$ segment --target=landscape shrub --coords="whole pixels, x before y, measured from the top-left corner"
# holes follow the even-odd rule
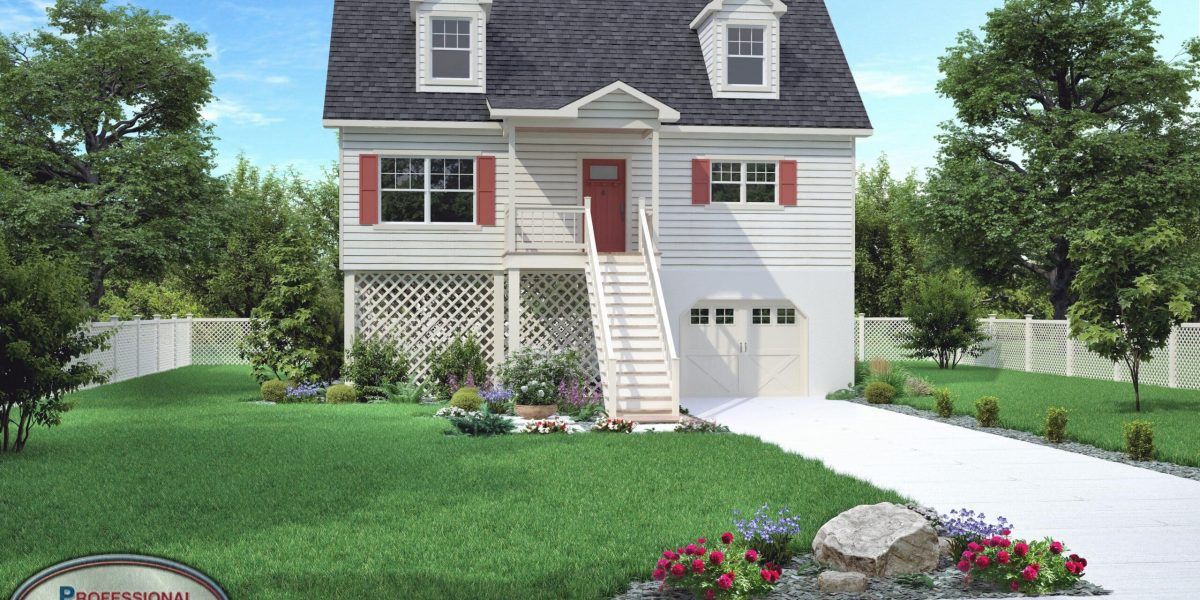
[[[434,416],[437,417],[448,418],[461,417],[474,414],[479,411],[469,411],[453,406],[447,406],[437,410]]]
[[[404,404],[416,404],[422,402],[425,398],[425,389],[424,385],[418,385],[408,382],[383,384],[380,388],[383,394],[384,399],[391,403]]]
[[[289,386],[288,382],[276,379],[264,381],[260,387],[261,399],[266,402],[272,402],[278,404],[288,403],[289,401],[286,393]]]
[[[782,576],[782,566],[763,560],[758,551],[742,540],[735,541],[733,534],[726,531],[716,541],[702,537],[684,547],[664,550],[652,573],[653,578],[668,587],[687,589],[699,598],[742,599],[769,593]]]
[[[513,402],[518,405],[557,405],[562,401],[561,390],[563,382],[577,382],[583,379],[584,375],[577,353],[572,350],[554,352],[533,348],[524,348],[512,354],[500,368],[499,375],[505,386],[513,392]]]
[[[997,426],[1000,409],[999,404],[999,399],[993,396],[985,396],[976,400],[975,404],[977,421],[981,427],[993,427]]]
[[[864,396],[870,404],[891,404],[896,396],[896,388],[886,382],[880,381],[874,381],[867,385]]]
[[[909,376],[904,389],[909,397],[921,397],[930,396],[934,389],[933,385],[928,381],[922,378],[913,376]]]
[[[870,368],[868,363],[861,361],[855,361],[855,373],[854,386],[860,386],[865,384],[870,374]]]
[[[354,388],[345,384],[338,384],[329,387],[326,392],[326,401],[330,404],[348,404],[357,402],[357,394]]]
[[[287,403],[317,403],[325,394],[325,389],[322,385],[315,383],[302,383],[288,386],[285,394]]]
[[[1132,459],[1138,461],[1148,461],[1153,459],[1154,450],[1153,433],[1153,425],[1150,421],[1136,420],[1124,424],[1123,428],[1126,444],[1127,455]]]
[[[1012,540],[1006,535],[996,535],[967,543],[967,548],[960,554],[957,569],[965,574],[965,578],[991,582],[999,588],[1028,595],[1043,595],[1072,587],[1081,579],[1088,564],[1087,560],[1075,554],[1065,554],[1067,550],[1062,542],[1049,538],[1034,541]]]
[[[859,392],[852,387],[833,391],[826,395],[826,399],[831,400],[853,400],[859,397]]]
[[[393,342],[375,339],[359,339],[352,344],[343,373],[345,379],[354,383],[360,397],[364,401],[389,398],[383,387],[389,384],[397,384],[406,381],[409,368],[408,360]]]
[[[980,356],[985,349],[982,344],[990,337],[981,330],[980,319],[985,316],[981,301],[983,294],[972,280],[959,270],[923,276],[908,288],[901,310],[911,326],[910,330],[900,333],[901,347],[910,351],[910,356],[917,359],[930,358],[935,359],[940,369],[953,368],[964,358]]]
[[[566,434],[571,433],[569,421],[552,418],[548,419],[528,422],[522,429],[523,433],[543,435],[558,434]]]
[[[504,435],[512,432],[515,427],[512,421],[502,416],[486,412],[476,412],[467,414],[448,417],[450,421],[459,432],[467,435],[485,437]]]
[[[989,521],[985,515],[969,509],[952,509],[949,513],[940,515],[938,521],[938,534],[951,540],[952,556],[958,556],[967,549],[969,543],[998,536],[1009,536],[1013,527],[1003,516],[997,518],[995,522]]]
[[[634,421],[618,418],[603,418],[596,422],[593,431],[611,433],[632,433],[636,425]]]
[[[503,387],[495,387],[491,388],[480,393],[488,411],[493,414],[502,415],[512,414],[514,406],[512,401],[513,395],[512,391]]]
[[[453,394],[450,403],[451,406],[459,408],[469,412],[475,412],[480,410],[484,403],[478,389],[474,387],[462,387]]]
[[[802,532],[800,518],[792,513],[789,508],[784,507],[772,512],[768,504],[763,504],[750,518],[742,518],[740,511],[734,509],[734,526],[742,537],[753,548],[759,551],[761,560],[778,565],[786,565],[792,560],[794,553],[791,546],[792,541]]]
[[[606,415],[602,397],[596,393],[586,391],[581,383],[577,380],[561,381],[558,391],[559,399],[558,408],[560,413],[581,421],[592,421],[599,417]]]
[[[933,391],[932,394],[934,400],[936,413],[943,418],[950,418],[954,413],[954,405],[952,395],[949,388],[940,388]]]
[[[681,422],[672,430],[679,433],[727,433],[730,431],[728,427],[714,422],[695,418],[692,418]]]
[[[1064,408],[1054,407],[1050,407],[1047,411],[1045,423],[1045,435],[1047,440],[1052,443],[1061,443],[1065,438],[1065,433],[1068,423],[1068,411]]]
[[[459,382],[471,386],[486,381],[488,372],[487,361],[482,347],[472,334],[455,340],[432,358],[430,365],[430,375],[436,396],[442,400],[448,399],[458,387]]]
[[[874,357],[868,362],[867,371],[868,376],[885,376],[891,373],[893,369],[891,362],[881,357]]]
[[[896,367],[886,360],[881,358],[876,358],[871,360],[868,370],[868,374],[865,380],[867,386],[875,382],[885,383],[892,387],[896,395],[899,396],[903,394],[907,386],[910,375],[906,370]]]

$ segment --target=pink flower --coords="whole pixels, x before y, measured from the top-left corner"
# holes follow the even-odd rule
[[[703,559],[695,559],[692,563],[692,568],[693,572],[698,574],[704,572],[705,565]]]
[[[702,546],[698,548],[697,549],[695,553],[696,556],[704,556],[706,555],[708,551],[705,547]]]
[[[696,540],[696,544],[702,545],[706,543],[707,539],[703,537],[701,537]]]
[[[982,550],[982,546],[975,542],[970,542],[967,547],[970,550],[974,552],[978,552]]]
[[[745,560],[752,563],[757,562],[759,557],[757,551],[753,549],[749,549],[745,554]]]
[[[1023,542],[1016,542],[1014,546],[1014,550],[1015,554],[1019,557],[1024,557],[1028,552],[1028,545]]]
[[[969,572],[971,568],[971,563],[966,560],[962,560],[956,566],[958,570],[964,573]]]
[[[1007,536],[1011,535],[1011,530],[1008,529],[1004,529],[1000,531],[1000,535],[1008,537]]]
[[[1028,581],[1032,581],[1038,578],[1039,570],[1035,565],[1030,565],[1024,569],[1021,573],[1022,578]]]
[[[961,558],[964,560],[970,561],[974,559],[975,553],[970,551],[971,550],[967,550],[963,552]]]
[[[764,569],[760,571],[760,577],[765,581],[773,584],[777,582],[779,578],[779,572],[769,569]]]
[[[991,546],[1002,546],[1005,539],[998,535],[996,535],[991,538]]]
[[[980,555],[975,558],[975,565],[981,569],[987,568],[990,564],[989,558],[985,555]]]
[[[1078,563],[1072,561],[1068,561],[1064,564],[1066,569],[1070,574],[1074,575],[1078,574],[1079,568]]]
[[[1052,553],[1059,554],[1063,551],[1063,544],[1058,541],[1052,541],[1049,548]]]
[[[733,539],[733,535],[729,532],[724,532],[720,538],[722,543],[727,544],[732,543]]]
[[[681,578],[685,573],[686,569],[683,564],[677,563],[671,566],[670,571],[671,575],[677,578]]]
[[[674,560],[677,558],[674,553],[670,550],[665,550],[662,554],[663,557],[669,560]]]
[[[714,550],[709,556],[710,562],[714,565],[719,565],[723,562],[724,558],[724,554],[718,550]]]
[[[660,558],[657,563],[659,568],[666,568],[670,565],[671,561],[666,558]]]
[[[1010,582],[1010,590],[1016,593],[1019,589],[1019,582],[1018,582],[1014,580]]]
[[[715,593],[712,589],[708,589],[705,593],[705,599],[708,600],[714,600],[715,598]]]
[[[697,548],[694,544],[690,544],[684,548],[684,554],[689,555],[695,555]]]
[[[1010,556],[1008,552],[1002,550],[998,552],[997,557],[999,563],[1004,564],[1008,564],[1010,561]]]
[[[723,575],[718,578],[716,583],[721,589],[726,590],[731,589],[733,581],[728,573]]]
[[[1009,539],[1005,538],[1000,538],[999,546],[1007,548],[1011,545],[1011,541]]]
[[[657,581],[663,581],[666,577],[666,571],[662,568],[656,568],[653,573],[653,579]]]

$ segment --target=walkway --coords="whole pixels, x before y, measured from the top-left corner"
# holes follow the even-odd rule
[[[755,399],[731,400],[694,399],[683,402],[694,415],[719,421],[738,433],[754,435],[798,454],[822,460],[832,469],[893,490],[944,513],[956,507],[971,508],[991,516],[1004,515],[1015,525],[1015,535],[1030,537],[1056,536],[1089,560],[1088,579],[1116,592],[1111,599],[1200,599],[1200,482],[1194,481],[857,404],[819,399]]]

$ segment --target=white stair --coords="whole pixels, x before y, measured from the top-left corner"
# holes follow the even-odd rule
[[[605,292],[607,315],[596,315],[597,307],[593,305],[593,319],[606,319],[609,325],[612,344],[612,356],[601,356],[602,366],[607,361],[614,361],[615,382],[606,382],[606,392],[615,389],[617,416],[641,422],[666,422],[678,420],[678,411],[672,396],[671,376],[667,360],[667,347],[660,327],[650,280],[651,276],[642,254],[607,254],[599,256],[599,283]],[[602,348],[600,326],[597,327],[598,348]],[[589,277],[589,286],[597,285]]]

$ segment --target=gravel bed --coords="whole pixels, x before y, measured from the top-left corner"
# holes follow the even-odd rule
[[[862,398],[854,400],[842,400],[863,405],[953,425],[1054,448],[1088,456],[1189,479],[1200,481],[1200,467],[1187,466],[1158,461],[1134,461],[1123,453],[1104,449],[1073,441],[1065,441],[1061,443],[1050,443],[1041,436],[1023,431],[1004,428],[981,428],[974,417],[962,415],[955,415],[949,418],[942,418],[935,413],[900,404],[882,405],[871,404]]]
[[[987,583],[973,582],[968,586],[964,586],[964,575],[948,565],[930,575],[934,588],[908,586],[893,579],[870,579],[866,593],[823,593],[817,589],[817,577],[821,570],[809,554],[798,556],[785,571],[778,585],[771,593],[761,597],[767,600],[918,600],[941,599],[1002,598],[1025,597],[1020,594],[999,590]],[[635,583],[625,592],[615,597],[615,600],[692,600],[693,596],[689,591],[676,589],[660,590],[661,583],[653,581]],[[1112,592],[1085,581],[1081,581],[1072,588],[1058,593],[1057,596],[1101,596]]]

